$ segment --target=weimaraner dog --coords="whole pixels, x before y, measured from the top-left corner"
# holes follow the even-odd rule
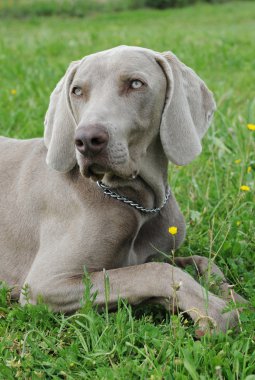
[[[201,140],[212,120],[215,104],[213,97],[203,81],[171,52],[160,53],[144,48],[123,46],[90,55],[72,63],[52,93],[45,121],[44,139],[17,140],[1,137],[0,142],[0,278],[12,287],[12,297],[18,299],[23,305],[28,299],[21,290],[26,285],[29,290],[29,302],[36,303],[40,295],[52,310],[71,313],[81,306],[84,290],[84,266],[90,274],[93,292],[97,293],[95,301],[100,307],[105,304],[105,275],[109,278],[109,308],[115,308],[120,296],[132,304],[153,301],[164,305],[168,310],[185,312],[202,327],[211,323],[216,329],[224,331],[237,322],[237,310],[224,311],[227,305],[228,286],[222,272],[206,259],[198,256],[176,259],[174,264],[150,261],[159,251],[169,253],[179,247],[185,236],[185,223],[174,196],[167,183],[168,160],[178,165],[186,165],[201,153]],[[226,298],[217,296],[206,290],[182,268],[193,263],[199,272],[203,273],[209,270],[221,276],[221,286]],[[177,227],[177,234],[171,237],[168,230],[171,225]],[[238,300],[242,298],[232,292]]]

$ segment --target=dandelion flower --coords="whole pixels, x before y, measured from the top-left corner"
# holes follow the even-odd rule
[[[11,92],[12,95],[16,95],[17,91],[16,89],[12,89]]]
[[[169,234],[173,235],[177,234],[178,229],[177,228],[176,226],[170,226],[168,230]]]
[[[241,159],[236,159],[234,162],[237,164],[241,163]]]
[[[252,167],[250,166],[248,166],[247,171],[247,173],[250,173],[252,171]]]
[[[245,191],[250,191],[250,187],[246,185],[242,185],[240,188],[240,190]]]
[[[253,124],[249,123],[248,125],[247,123],[247,128],[252,131],[255,131],[255,124]]]

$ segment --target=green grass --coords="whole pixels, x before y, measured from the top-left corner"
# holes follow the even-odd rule
[[[215,6],[203,5],[181,9],[162,11],[147,10],[97,16],[83,19],[57,18],[35,18],[19,21],[12,19],[2,19],[0,25],[0,68],[1,76],[0,99],[0,134],[21,138],[41,136],[43,132],[43,121],[50,93],[70,62],[85,55],[121,44],[138,45],[161,51],[171,50],[202,77],[214,92],[218,106],[213,125],[204,139],[202,155],[187,167],[177,168],[172,165],[169,169],[169,180],[186,218],[187,224],[187,238],[177,255],[200,254],[215,260],[238,291],[255,307],[255,278],[254,273],[255,233],[254,220],[255,132],[249,131],[245,125],[249,122],[255,124],[255,103],[254,94],[255,72],[255,32],[254,23],[255,3],[244,1]],[[202,337],[201,341],[194,340],[194,329],[190,322],[182,324],[179,317],[172,317],[157,307],[132,308],[121,301],[117,313],[97,313],[89,301],[77,315],[69,317],[53,314],[43,305],[21,307],[17,304],[10,304],[7,291],[3,288],[0,293],[0,379],[130,379],[231,379],[254,380],[255,368],[255,331],[254,309],[248,308],[241,313],[241,331]],[[240,185],[250,185],[251,192],[240,192]]]
[[[1,0],[0,5],[0,18],[9,17],[24,18],[42,16],[57,16],[82,17],[97,13],[112,12],[117,12],[145,8],[165,9],[171,7],[182,7],[201,2],[214,3],[224,3],[232,0],[84,0],[35,0]]]

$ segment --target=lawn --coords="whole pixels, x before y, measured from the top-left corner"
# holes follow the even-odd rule
[[[202,156],[186,167],[169,166],[169,182],[185,216],[187,224],[187,239],[176,255],[186,256],[194,254],[204,255],[217,263],[238,292],[249,300],[249,305],[240,315],[240,332],[230,331],[225,334],[205,335],[200,341],[194,338],[194,328],[191,322],[169,314],[158,307],[142,307],[132,308],[121,300],[117,312],[99,314],[92,306],[87,294],[87,303],[77,314],[68,317],[51,313],[44,305],[20,307],[17,303],[9,303],[8,292],[4,287],[0,292],[0,379],[172,379],[176,380],[191,379],[230,379],[255,380],[255,314],[251,306],[255,307],[255,229],[254,220],[255,156],[254,131],[247,129],[247,123],[255,124],[255,30],[254,26],[255,2],[240,1],[221,5],[198,5],[181,9],[159,11],[145,10],[96,15],[85,18],[57,18],[1,19],[0,26],[0,135],[22,138],[42,136],[44,115],[47,108],[50,93],[70,62],[88,54],[122,44],[143,46],[160,51],[172,50],[182,60],[202,77],[214,93],[218,107],[212,126],[204,139]],[[249,186],[249,191],[239,190],[242,185]]]

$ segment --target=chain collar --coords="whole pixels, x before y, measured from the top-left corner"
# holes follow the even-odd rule
[[[163,204],[158,208],[148,209],[150,208],[144,208],[144,207],[125,197],[113,191],[106,185],[101,181],[97,181],[97,185],[103,190],[104,194],[109,196],[129,205],[129,206],[133,207],[138,210],[145,213],[154,213],[158,212],[164,207],[168,200],[171,194],[171,190],[168,187],[167,191]]]

